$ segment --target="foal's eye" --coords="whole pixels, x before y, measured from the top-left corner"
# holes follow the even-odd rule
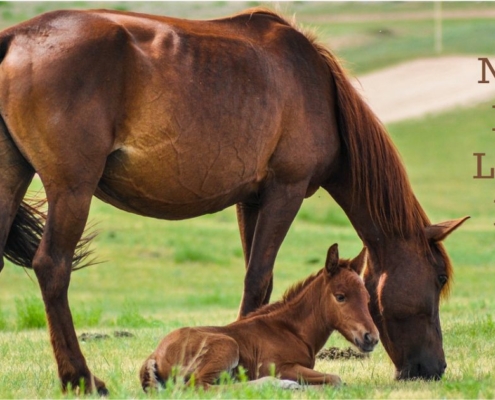
[[[448,279],[447,275],[442,274],[438,276],[438,280],[440,284],[442,287],[447,283]]]
[[[336,300],[341,303],[345,301],[346,298],[345,295],[341,294],[336,294],[338,295],[335,295]]]

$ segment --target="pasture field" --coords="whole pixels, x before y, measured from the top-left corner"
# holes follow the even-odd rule
[[[495,398],[493,379],[495,372],[495,276],[494,269],[495,209],[492,180],[474,180],[476,162],[472,152],[487,152],[486,166],[495,167],[493,152],[495,117],[490,102],[478,106],[391,125],[389,130],[402,155],[417,196],[433,222],[469,215],[473,218],[446,240],[446,245],[455,267],[455,283],[449,300],[441,305],[441,316],[448,369],[440,382],[397,382],[393,380],[393,367],[381,345],[367,360],[318,361],[316,369],[341,375],[346,385],[340,388],[311,388],[293,392],[267,387],[234,387],[226,385],[207,392],[171,387],[150,397],[170,398]],[[90,218],[100,232],[92,245],[101,263],[73,273],[70,297],[77,333],[104,334],[109,337],[82,342],[82,349],[93,372],[107,383],[111,398],[148,398],[140,389],[138,373],[141,364],[165,333],[180,326],[225,324],[236,318],[244,274],[243,259],[234,209],[188,221],[170,222],[146,219],[119,211],[95,199]],[[56,368],[46,330],[38,286],[33,273],[8,264],[0,274],[0,398],[64,398],[59,389]],[[360,15],[366,12],[352,4],[296,3],[283,6],[294,9],[304,23],[318,28],[324,41],[338,43],[339,53],[355,70],[360,72],[421,55],[433,55],[432,21],[425,18],[408,23],[392,20],[334,22],[334,15]],[[328,246],[338,241],[341,257],[353,257],[361,250],[360,241],[341,210],[325,192],[321,191],[305,202],[280,251],[275,270],[274,301],[290,285],[322,267]],[[487,32],[495,33],[495,24],[487,19],[452,18],[444,21],[445,52],[481,55],[491,51]],[[202,4],[188,3],[185,9],[174,3],[119,3],[95,3],[94,5],[128,9],[163,6],[165,13],[198,18],[220,16],[237,10],[237,4],[219,2]],[[0,3],[0,15],[4,27],[48,9],[93,6],[86,2],[73,3],[28,3],[23,9],[16,3]],[[366,13],[391,14],[405,11],[396,3],[367,5]],[[407,12],[422,13],[432,9],[429,3],[404,3]],[[463,12],[468,8],[466,3],[444,4],[444,11]],[[348,347],[347,342],[334,332],[327,346]],[[385,25],[395,34],[386,37],[370,33]],[[479,3],[471,7],[487,12],[495,8],[495,4]],[[131,333],[132,337],[116,337],[115,331]],[[32,190],[40,190],[41,184],[35,179]]]

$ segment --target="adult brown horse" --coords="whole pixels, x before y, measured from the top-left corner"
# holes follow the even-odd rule
[[[439,378],[446,369],[439,318],[439,297],[447,291],[453,268],[440,242],[465,219],[431,225],[413,193],[398,153],[380,122],[356,92],[334,56],[311,37],[270,11],[253,10],[228,18],[210,21],[193,21],[113,11],[53,11],[3,31],[0,36],[0,252],[18,264],[34,268],[45,303],[50,335],[63,387],[85,380],[85,388],[106,392],[105,384],[90,373],[77,341],[68,302],[68,290],[73,261],[81,261],[75,249],[82,236],[93,195],[123,210],[146,216],[167,219],[183,219],[218,211],[236,203],[246,266],[245,286],[239,316],[243,316],[268,302],[272,287],[272,272],[276,254],[304,198],[312,195],[320,186],[327,190],[345,211],[370,253],[370,264],[364,276],[371,296],[370,310],[399,378]],[[48,210],[46,220],[22,200],[35,173],[39,174],[46,191]]]
[[[339,376],[315,371],[316,354],[321,350],[334,330],[338,330],[345,338],[365,352],[371,352],[378,342],[379,335],[368,309],[370,297],[359,275],[365,264],[367,256],[365,248],[354,260],[339,260],[338,247],[336,243],[329,248],[324,268],[290,288],[285,294],[282,301],[264,306],[245,317],[226,326],[192,327],[181,328],[167,334],[157,348],[145,361],[139,373],[143,389],[157,388],[171,379],[182,380],[186,383],[207,388],[218,381],[223,371],[235,373],[243,366],[249,381],[276,374],[280,379],[315,385],[338,385],[341,381]]]

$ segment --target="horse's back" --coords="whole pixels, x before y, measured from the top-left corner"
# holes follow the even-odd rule
[[[262,182],[275,175],[280,182],[291,183],[309,179],[308,174],[322,174],[328,167],[333,144],[328,133],[333,121],[327,69],[308,39],[276,15],[258,12],[213,21],[194,21],[101,10],[86,11],[63,11],[46,14],[4,32],[0,41],[9,39],[9,45],[0,68],[0,110],[16,143],[23,143],[23,154],[45,182],[53,174],[70,173],[74,177],[80,169],[87,169],[95,176],[104,165],[96,195],[118,207],[141,214],[170,219],[185,218],[219,210],[236,203],[257,192]],[[324,178],[317,176],[314,188]]]

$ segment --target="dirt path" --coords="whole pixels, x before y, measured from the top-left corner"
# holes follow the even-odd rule
[[[487,71],[487,79],[492,82],[488,84],[479,84],[477,80],[481,80],[481,63],[476,56],[458,56],[415,60],[359,77],[355,84],[381,120],[385,123],[389,123],[407,119],[421,117],[430,113],[436,113],[457,107],[471,106],[495,98],[495,78]]]

